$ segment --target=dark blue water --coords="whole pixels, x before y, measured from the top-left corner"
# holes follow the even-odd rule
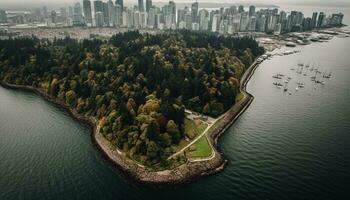
[[[327,43],[318,43],[301,47],[301,53],[280,57],[264,62],[258,69],[248,85],[248,91],[256,97],[253,103],[239,119],[220,139],[219,144],[229,163],[224,171],[216,175],[206,177],[188,185],[174,188],[154,188],[130,182],[120,171],[106,162],[91,140],[90,131],[88,127],[73,120],[64,112],[31,93],[0,88],[0,199],[204,199],[341,199],[350,199],[350,43],[350,39],[335,38]],[[308,78],[289,70],[299,62],[313,63],[323,70],[333,71],[333,78],[326,81],[326,85],[313,85]],[[286,94],[272,85],[272,74],[283,73],[293,78],[289,86],[292,95]],[[295,82],[304,81],[306,89],[295,91]]]

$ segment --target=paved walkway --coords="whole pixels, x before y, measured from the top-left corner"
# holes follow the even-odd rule
[[[210,121],[210,124],[206,122],[204,122],[208,124],[208,125],[206,129],[198,136],[187,145],[177,152],[170,156],[169,156],[167,160],[169,160],[177,156],[182,153],[188,148],[198,141],[199,139],[205,135],[206,135],[206,134],[213,125],[217,123],[216,122],[225,116],[225,114],[221,115],[220,117]]]

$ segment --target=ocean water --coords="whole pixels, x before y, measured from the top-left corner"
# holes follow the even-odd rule
[[[90,128],[75,121],[64,111],[54,106],[32,93],[0,88],[0,199],[153,199],[313,199],[350,199],[350,38],[335,38],[328,42],[296,47],[302,52],[286,56],[277,56],[261,64],[249,83],[247,89],[255,98],[250,107],[219,140],[220,149],[229,161],[224,171],[212,176],[202,178],[190,184],[182,186],[157,188],[138,184],[129,180],[125,175],[106,161],[91,140]],[[290,70],[300,62],[315,65],[322,71],[332,72],[333,78],[326,81],[325,85],[316,85],[310,81],[311,72],[305,77]],[[291,95],[282,91],[274,86],[272,76],[277,73],[281,73],[293,78],[288,86]],[[305,82],[305,88],[295,92],[296,82]],[[278,51],[292,50],[287,47]]]

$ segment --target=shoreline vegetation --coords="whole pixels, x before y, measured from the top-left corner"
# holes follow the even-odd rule
[[[259,64],[254,61],[245,71],[240,80],[238,87],[239,93],[244,96],[237,102],[222,114],[219,120],[211,126],[204,136],[208,139],[208,142],[213,152],[210,157],[195,159],[188,159],[176,165],[173,165],[168,168],[152,168],[132,159],[127,156],[117,148],[102,134],[103,124],[102,120],[94,116],[90,116],[80,112],[77,108],[70,105],[62,99],[52,96],[48,91],[43,88],[15,83],[10,83],[4,79],[0,81],[1,86],[7,88],[28,90],[34,92],[50,102],[67,110],[70,115],[76,120],[90,125],[92,129],[92,138],[97,147],[100,149],[108,160],[138,182],[154,184],[179,184],[189,182],[202,176],[213,174],[222,170],[227,162],[220,151],[217,143],[218,139],[234,122],[245,110],[253,100],[253,96],[246,91],[246,86],[252,75]]]

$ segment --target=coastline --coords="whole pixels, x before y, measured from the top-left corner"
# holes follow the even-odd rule
[[[223,118],[209,130],[208,137],[209,142],[213,147],[213,156],[209,159],[189,161],[175,168],[161,171],[152,171],[121,155],[116,149],[111,146],[110,142],[101,135],[99,131],[98,121],[92,117],[87,117],[80,114],[74,109],[72,109],[62,101],[51,97],[43,90],[29,86],[9,84],[2,81],[0,81],[0,85],[5,88],[31,91],[42,97],[51,103],[68,111],[69,115],[76,120],[87,124],[91,127],[92,131],[91,137],[93,142],[102,153],[106,159],[110,161],[115,166],[120,169],[133,179],[139,182],[153,184],[181,184],[190,182],[200,177],[214,174],[224,169],[224,167],[228,161],[224,159],[223,155],[219,150],[217,143],[218,139],[239,117],[250,105],[254,98],[253,96],[246,91],[246,86],[259,64],[254,62],[246,71],[242,77],[240,83],[240,90],[244,95],[244,97],[226,112]]]

